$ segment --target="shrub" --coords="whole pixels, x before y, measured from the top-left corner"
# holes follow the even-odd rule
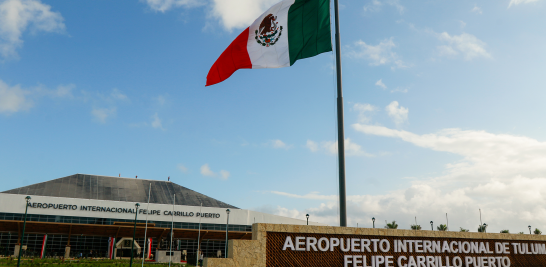
[[[385,228],[390,229],[396,229],[398,228],[398,224],[396,224],[396,221],[392,221],[392,223],[386,223],[386,224]]]

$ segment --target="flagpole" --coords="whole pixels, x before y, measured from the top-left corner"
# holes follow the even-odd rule
[[[335,24],[335,36],[336,58],[337,87],[337,106],[338,140],[339,173],[339,194],[340,222],[340,226],[345,227],[347,226],[346,201],[345,167],[344,138],[344,125],[343,106],[342,83],[341,54],[339,16],[338,0],[334,0]]]
[[[147,206],[145,230],[144,241],[144,249],[142,255],[142,267],[143,267],[146,250],[147,244],[146,246],[147,241],[146,236],[147,238],[147,226],[149,210],[150,197],[151,191],[151,182],[149,185],[149,189],[148,202]]]
[[[198,254],[197,258],[197,262],[196,266],[200,265],[199,264],[200,247],[200,236],[201,222],[201,218],[202,218],[200,215],[199,220],[199,224],[198,241],[198,247],[197,254]],[[200,213],[201,215],[202,209],[202,204],[201,202]]]
[[[169,267],[171,266],[172,258],[172,247],[173,237],[174,219],[174,212],[175,200],[176,194],[174,194],[173,197],[172,217],[171,233],[170,244],[170,248]]]

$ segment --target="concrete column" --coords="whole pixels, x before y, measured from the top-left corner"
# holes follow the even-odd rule
[[[20,246],[21,245],[15,245],[14,253],[14,257],[18,257],[19,256]]]
[[[65,252],[64,257],[65,259],[70,257],[70,252],[71,248],[70,246],[66,246],[65,248]]]

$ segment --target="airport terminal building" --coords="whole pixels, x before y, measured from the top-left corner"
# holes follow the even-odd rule
[[[189,261],[195,260],[198,245],[205,257],[224,257],[227,220],[229,210],[228,239],[252,239],[252,223],[296,224],[305,225],[306,221],[241,209],[171,182],[163,181],[79,174],[65,177],[6,191],[0,193],[0,256],[17,255],[21,243],[23,256],[40,257],[56,257],[54,256],[116,258],[129,256],[134,228],[135,216],[137,216],[136,237],[134,241],[136,254],[146,257],[153,256],[156,250],[168,250],[171,243],[172,250],[185,252]],[[28,209],[24,240],[21,240],[25,208]],[[140,204],[138,211],[135,206],[136,202]],[[27,205],[26,196],[31,197]],[[148,208],[149,189],[150,196]],[[146,232],[146,243],[144,238]]]

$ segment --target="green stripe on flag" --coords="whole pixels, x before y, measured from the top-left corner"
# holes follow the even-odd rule
[[[288,14],[288,35],[289,45],[290,65],[293,65],[298,59],[302,59],[312,57],[321,53],[332,51],[329,0],[295,0],[294,4],[290,8]]]

